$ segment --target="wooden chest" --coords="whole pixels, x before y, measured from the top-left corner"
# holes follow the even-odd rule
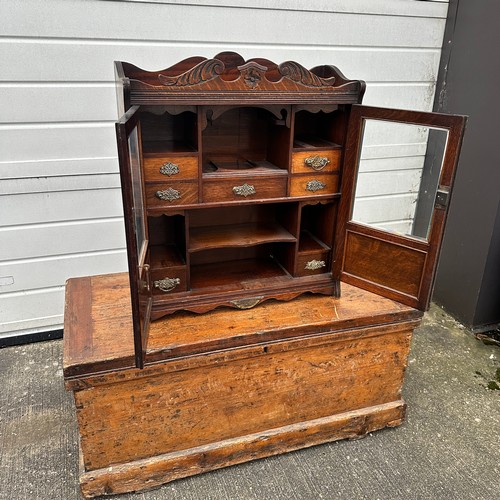
[[[263,457],[339,439],[358,437],[383,427],[399,425],[404,420],[405,406],[401,392],[412,332],[419,323],[422,313],[412,308],[346,284],[341,297],[303,296],[289,303],[271,301],[253,309],[237,311],[222,308],[203,315],[179,312],[151,325],[145,369],[135,368],[128,274],[69,279],[67,286],[64,343],[64,374],[67,388],[74,392],[82,455],[81,488],[85,497],[148,489],[175,479]]]

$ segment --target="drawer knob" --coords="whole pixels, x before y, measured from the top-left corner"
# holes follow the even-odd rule
[[[305,189],[312,192],[316,192],[316,191],[324,189],[326,186],[326,184],[318,180],[313,180],[308,182],[307,181],[306,187]]]
[[[161,200],[168,201],[173,201],[181,198],[181,192],[172,188],[167,188],[169,189],[157,191],[156,193],[156,197]]]
[[[325,261],[312,260],[308,262],[307,262],[305,266],[305,270],[316,270],[321,268],[326,267],[326,265]]]
[[[250,195],[256,194],[256,191],[253,185],[250,185],[246,183],[240,186],[234,186],[232,189],[234,194],[239,196],[243,196],[246,197]]]
[[[317,171],[321,170],[330,163],[330,160],[326,157],[322,157],[318,155],[314,155],[306,158],[304,160],[305,165]]]
[[[169,292],[176,288],[180,283],[180,279],[178,278],[167,278],[169,277],[159,280],[155,280],[153,283],[154,287],[159,289],[164,292]]]
[[[171,162],[166,162],[160,166],[160,173],[164,175],[169,176],[175,175],[179,173],[179,165],[175,164]]]

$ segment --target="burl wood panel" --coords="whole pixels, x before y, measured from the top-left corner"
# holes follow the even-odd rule
[[[416,298],[419,291],[426,259],[426,253],[403,245],[373,238],[348,231],[346,241],[344,271],[355,277],[401,292]]]
[[[402,400],[372,407],[273,429],[258,433],[193,448],[180,452],[173,452],[89,472],[83,472],[80,477],[81,491],[86,498],[108,494],[116,494],[153,488],[177,479],[261,458],[340,439],[361,437],[372,431],[401,424],[404,418],[406,406]]]
[[[339,340],[337,334],[327,334],[314,345],[308,345],[308,340],[281,346],[282,352],[275,347],[238,359],[175,371],[162,375],[144,373],[139,379],[95,386],[88,390],[75,391],[75,396],[84,462],[87,471],[139,459],[186,449],[250,434],[399,400],[413,326],[406,323],[390,327],[376,327],[375,331],[367,331],[367,336]]]

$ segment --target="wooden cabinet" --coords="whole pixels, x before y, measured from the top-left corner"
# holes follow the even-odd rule
[[[294,61],[278,65],[266,59],[245,60],[236,53],[224,52],[211,59],[192,57],[162,71],[145,71],[127,63],[115,63],[120,105],[124,114],[116,125],[126,228],[135,346],[136,365],[142,368],[148,359],[148,331],[150,322],[180,310],[203,313],[221,306],[244,310],[271,299],[290,300],[309,292],[340,297],[342,281],[423,310],[428,305],[453,175],[465,121],[463,117],[360,106],[365,83],[346,79],[334,66],[321,66],[308,70]],[[378,226],[357,212],[360,165],[371,157],[362,144],[372,147],[376,129],[394,137],[388,123],[400,124],[423,138],[412,144],[414,156],[426,158],[432,146],[441,156],[432,169],[423,167],[420,178],[435,189],[422,187],[422,198],[428,198],[426,207],[420,209],[424,230],[402,234]],[[435,132],[443,132],[445,140],[441,150]]]

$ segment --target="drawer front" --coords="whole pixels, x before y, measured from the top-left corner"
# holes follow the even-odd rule
[[[159,181],[168,182],[168,180],[196,179],[198,176],[198,157],[194,156],[172,157],[166,156],[164,157],[145,157],[143,161],[144,177],[146,181]]]
[[[324,173],[329,172],[338,171],[340,162],[341,149],[335,150],[307,151],[292,153],[292,173],[308,173],[319,172]]]
[[[235,201],[248,201],[257,199],[278,198],[286,196],[286,192],[287,178],[284,176],[278,179],[272,178],[260,179],[244,178],[240,177],[229,180],[204,180],[203,185],[203,201],[208,203],[212,202]]]
[[[178,205],[183,205],[196,204],[198,201],[198,182],[170,182],[172,183],[160,184],[146,184],[146,202],[148,208],[163,208]]]
[[[328,265],[328,260],[329,252],[326,250],[319,252],[310,252],[302,254],[299,253],[297,257],[296,271],[295,276],[306,276],[326,273],[329,272]]]
[[[166,295],[177,292],[187,291],[187,287],[186,268],[180,267],[174,268],[165,268],[151,269],[151,283],[153,294],[158,295]]]
[[[324,175],[300,176],[293,176],[291,180],[290,196],[294,197],[313,196],[337,193],[339,186],[339,178],[338,174],[322,174]]]

